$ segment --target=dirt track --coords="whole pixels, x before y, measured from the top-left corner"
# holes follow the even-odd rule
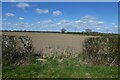
[[[50,47],[57,48],[55,47],[69,48],[73,49],[78,52],[81,52],[83,47],[83,43],[85,39],[89,37],[94,37],[92,36],[87,36],[77,35],[67,34],[53,33],[43,33],[29,32],[4,32],[1,34],[12,35],[24,35],[22,36],[27,35],[32,39],[34,48],[35,48],[35,52],[39,53],[41,50],[42,49],[47,48],[45,47]]]

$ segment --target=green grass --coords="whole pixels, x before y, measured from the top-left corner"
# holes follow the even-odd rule
[[[62,62],[61,63],[56,60],[58,59],[52,60],[54,59],[49,59],[45,62],[36,61],[35,58],[33,58],[30,65],[25,66],[21,66],[17,67],[14,69],[13,70],[13,66],[8,65],[4,65],[3,68],[3,78],[116,78],[118,77],[117,73],[118,75],[118,68],[114,67],[102,66],[98,65],[94,66],[92,65],[82,64],[78,62],[78,59],[75,59],[65,60]]]

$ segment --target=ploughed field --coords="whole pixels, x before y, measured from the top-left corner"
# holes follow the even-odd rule
[[[3,34],[8,35],[13,35],[22,36],[20,35],[25,36],[27,36],[31,38],[35,53],[40,53],[43,49],[47,48],[51,48],[55,49],[56,48],[69,49],[74,50],[75,53],[79,53],[82,52],[83,44],[85,39],[90,37],[94,37],[92,36],[86,36],[78,35],[68,34],[54,33],[46,33],[32,32],[4,32],[1,34],[5,35]]]

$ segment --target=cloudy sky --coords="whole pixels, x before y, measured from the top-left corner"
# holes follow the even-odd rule
[[[22,30],[41,31],[60,31],[61,28],[64,28],[68,30],[66,31],[79,31],[81,32],[88,28],[91,29],[96,32],[104,32],[117,33],[118,31],[118,4],[115,2],[73,2],[75,3],[71,2],[3,2],[2,7],[2,29],[5,30]]]

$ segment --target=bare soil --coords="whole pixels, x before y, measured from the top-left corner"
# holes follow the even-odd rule
[[[89,36],[77,35],[69,34],[55,33],[46,33],[32,32],[2,32],[3,35],[10,35],[25,36],[29,36],[32,40],[35,53],[39,53],[41,50],[42,49],[47,48],[45,47],[50,47],[54,48],[59,47],[66,49],[65,48],[73,49],[78,52],[80,52],[78,53],[82,52],[83,44],[85,39],[90,37],[94,37],[93,36]]]

